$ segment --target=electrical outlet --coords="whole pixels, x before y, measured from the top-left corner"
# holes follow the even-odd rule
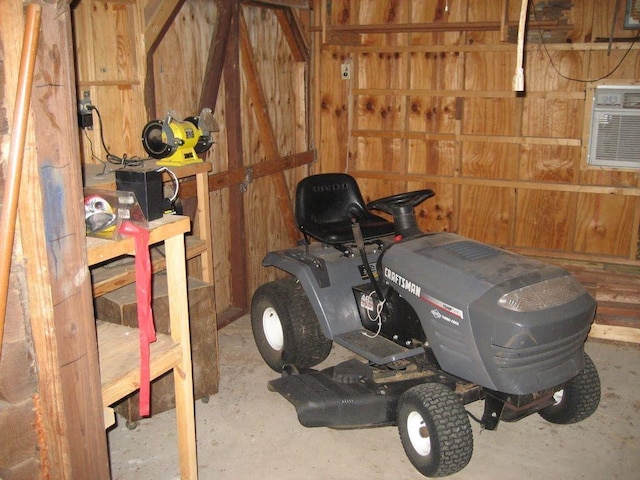
[[[341,66],[341,78],[345,80],[347,80],[351,78],[351,73],[350,64],[348,63],[343,63]]]
[[[78,102],[78,116],[79,126],[84,129],[92,130],[93,124],[92,110],[90,107],[92,104],[89,91],[84,91],[82,99]]]

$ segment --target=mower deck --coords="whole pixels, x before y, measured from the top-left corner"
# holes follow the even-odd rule
[[[482,389],[478,386],[454,378],[436,369],[398,371],[388,370],[378,370],[356,359],[352,359],[321,371],[310,369],[299,373],[285,374],[280,378],[268,382],[269,390],[279,393],[295,406],[299,421],[303,426],[310,427],[354,428],[393,425],[397,424],[397,406],[401,395],[410,388],[426,381],[430,381],[449,384],[460,396],[465,404],[482,398]]]

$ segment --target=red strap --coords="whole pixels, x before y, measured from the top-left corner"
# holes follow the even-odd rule
[[[120,232],[134,237],[135,247],[135,269],[138,323],[140,347],[140,380],[139,403],[139,414],[144,417],[150,415],[150,343],[157,341],[151,305],[151,263],[149,249],[149,231],[133,222],[124,221],[120,227]]]

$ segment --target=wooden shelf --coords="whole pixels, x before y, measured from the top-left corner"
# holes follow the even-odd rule
[[[92,268],[91,271],[93,295],[95,297],[103,295],[131,283],[135,282],[135,277],[134,258],[127,256],[120,259]],[[165,250],[163,245],[159,245],[151,249],[152,272],[156,273],[166,269]],[[191,237],[186,237],[186,258],[191,259],[205,252],[207,247],[205,241]]]
[[[190,230],[190,218],[176,215],[166,215],[160,219],[149,223],[149,245],[164,243],[164,253],[158,257],[155,268],[166,268],[167,281],[172,287],[169,292],[170,309],[169,314],[171,335],[157,334],[157,340],[150,345],[150,379],[154,379],[168,371],[174,370],[174,381],[178,445],[181,479],[198,479],[195,431],[195,417],[187,289],[185,243],[184,234]],[[110,406],[140,388],[140,341],[138,329],[106,322],[98,321],[96,327],[105,425],[105,429],[114,423],[114,414]],[[129,237],[117,240],[87,237],[87,256],[89,266],[95,266],[126,255],[135,255],[134,239]],[[105,266],[103,270],[110,270],[98,287],[104,293],[122,282],[131,283],[135,278],[135,267],[128,265],[118,265],[112,270]],[[194,246],[192,252],[202,251],[202,247]]]
[[[134,255],[134,239],[130,237],[119,240],[106,239],[94,237],[87,237],[87,251],[88,265],[91,266],[114,259],[123,255]],[[173,215],[166,215],[160,219],[148,223],[150,232],[149,245],[153,245],[176,235],[181,235],[190,230],[190,223],[188,217]]]
[[[140,348],[138,329],[97,320],[98,347],[100,354],[100,366],[103,400],[103,406],[108,407],[133,392],[140,388],[139,378]],[[172,369],[181,359],[181,352],[180,345],[172,340],[171,335],[157,334],[157,341],[151,344],[150,378],[154,379]]]

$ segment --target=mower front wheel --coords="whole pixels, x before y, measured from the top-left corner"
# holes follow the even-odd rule
[[[571,424],[579,422],[591,416],[597,409],[600,401],[601,393],[601,384],[597,370],[591,358],[584,352],[585,363],[584,368],[580,374],[575,377],[561,390],[557,391],[554,395],[554,404],[539,411],[540,416],[551,423],[558,424]]]
[[[324,336],[312,307],[302,287],[296,279],[287,279],[269,282],[259,287],[253,295],[251,311],[251,322],[254,339],[261,355],[270,368],[281,373],[285,365],[290,365],[298,369],[313,367],[326,359],[332,349],[332,341]]]
[[[445,385],[437,383],[428,383],[416,386],[406,391],[401,397],[398,404],[398,426],[400,438],[407,457],[419,472],[428,477],[440,477],[453,474],[463,469],[470,461],[473,451],[473,434],[465,408],[455,393]]]

